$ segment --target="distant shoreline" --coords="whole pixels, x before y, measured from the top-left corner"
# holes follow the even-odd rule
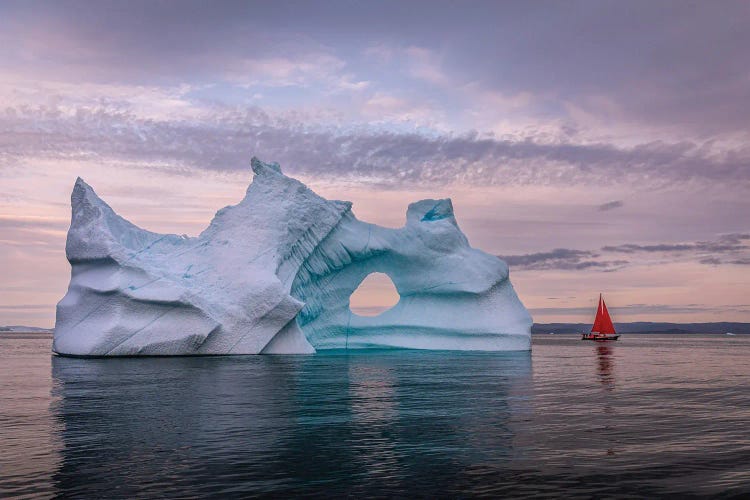
[[[53,338],[53,331],[13,331],[15,332],[0,331],[0,339],[8,338],[13,339],[38,338]]]

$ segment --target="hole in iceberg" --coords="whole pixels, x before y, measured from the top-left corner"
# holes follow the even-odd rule
[[[377,272],[373,272],[366,277],[352,294],[350,298],[350,310],[355,314],[362,316],[377,316],[397,304],[400,298],[395,286],[389,276],[383,273]]]

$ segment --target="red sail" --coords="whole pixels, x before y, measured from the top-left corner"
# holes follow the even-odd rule
[[[591,330],[591,332],[597,332],[601,334],[616,334],[615,329],[601,294],[600,295],[600,300],[595,321]]]

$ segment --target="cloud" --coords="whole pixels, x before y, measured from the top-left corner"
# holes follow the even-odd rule
[[[66,231],[69,225],[69,220],[43,217],[5,216],[0,216],[0,258],[7,258],[10,252],[28,251],[37,253],[42,252],[53,254],[64,248]]]
[[[639,315],[666,315],[711,313],[715,314],[731,312],[736,312],[745,313],[750,312],[750,306],[741,304],[742,305],[713,306],[698,304],[675,305],[665,304],[639,304],[629,304],[613,307],[608,305],[608,307],[613,314],[618,316]],[[528,310],[535,316],[570,315],[592,315],[592,307],[544,307],[542,308],[532,308]]]
[[[720,153],[707,146],[687,142],[672,144],[658,142],[620,149],[611,144],[555,144],[485,138],[475,134],[464,135],[387,131],[375,128],[318,126],[297,120],[296,116],[272,115],[257,107],[234,108],[218,106],[209,110],[198,120],[180,119],[170,120],[142,119],[126,108],[105,106],[64,108],[52,106],[7,107],[0,115],[0,166],[36,158],[92,158],[151,164],[154,168],[228,170],[246,168],[248,157],[253,154],[279,162],[291,172],[333,178],[358,179],[383,185],[441,185],[453,183],[510,185],[607,184],[615,181],[648,182],[655,186],[698,180],[746,184],[750,179],[750,149]]]
[[[696,245],[691,243],[686,244],[659,244],[649,245],[629,244],[625,244],[614,246],[608,246],[602,247],[602,251],[609,252],[628,253],[630,254],[640,252],[676,252],[691,251],[696,249]]]
[[[47,230],[66,231],[70,221],[67,219],[63,219],[52,217],[28,216],[12,216],[0,215],[0,231],[8,231],[13,229],[34,230]]]
[[[255,57],[243,58],[230,66],[227,70],[227,81],[249,87],[257,85],[270,86],[295,86],[304,87],[317,82],[326,82],[337,88],[348,88],[356,90],[366,85],[361,82],[350,82],[340,76],[346,65],[344,61],[330,54],[324,53],[306,53],[302,55],[272,57]]]
[[[0,8],[0,52],[5,66],[38,77],[52,74],[54,79],[93,82],[115,82],[141,85],[181,83],[198,79],[214,81],[225,78],[242,80],[267,78],[266,82],[273,85],[298,84],[308,78],[319,79],[340,68],[345,64],[313,37],[300,30],[295,32],[278,28],[280,21],[265,23],[276,17],[289,17],[285,10],[259,5],[249,7],[239,2],[223,1],[211,6],[187,0],[178,8],[163,2],[135,2],[125,7],[106,1],[90,4],[84,1],[71,0],[64,2],[42,2],[35,7],[11,3]]]
[[[418,119],[428,119],[435,112],[428,107],[423,105],[418,105],[407,99],[382,92],[377,92],[364,102],[361,111],[363,115],[375,120],[388,122],[389,121],[406,121]]]
[[[48,304],[26,304],[8,305],[4,305],[0,304],[0,309],[5,310],[13,310],[11,311],[20,310],[49,310],[51,306]]]
[[[745,241],[750,240],[750,234],[739,233],[721,235],[716,241],[702,241],[691,243],[665,243],[648,245],[630,244],[625,244],[613,246],[607,246],[600,248],[604,252],[613,252],[629,254],[642,253],[684,253],[703,254],[707,253],[714,254],[734,253],[750,249]],[[715,256],[709,258],[705,258],[700,262],[707,263],[714,263]]]
[[[602,247],[599,251],[558,248],[550,251],[519,255],[499,256],[513,269],[521,271],[530,270],[569,270],[574,271],[586,269],[605,271],[614,271],[629,266],[650,264],[660,262],[669,262],[689,260],[708,265],[750,265],[750,234],[744,233],[721,234],[715,241],[704,241],[688,243],[667,243],[647,245],[635,244],[626,244]],[[608,259],[602,254],[615,253],[628,255],[628,260],[620,259]]]
[[[607,211],[622,207],[625,204],[621,201],[617,200],[616,201],[612,201],[599,205],[598,208],[599,211]]]
[[[486,86],[512,92],[520,90],[554,96],[558,101],[584,111],[595,120],[589,126],[624,123],[661,127],[710,135],[748,130],[750,105],[750,88],[747,84],[746,58],[742,50],[750,41],[750,33],[740,28],[750,15],[750,8],[745,1],[722,2],[722,10],[707,4],[695,4],[676,1],[619,3],[578,1],[548,6],[542,11],[530,4],[505,2],[497,6],[504,13],[493,17],[493,35],[479,36],[449,50],[443,60],[453,73],[470,74]],[[480,33],[486,21],[474,18],[472,27]],[[477,17],[488,12],[478,9]],[[712,57],[720,51],[722,58]]]
[[[433,51],[422,47],[410,47],[404,50],[408,63],[410,75],[414,78],[422,80],[435,85],[442,86],[446,85],[450,82],[450,78],[445,73],[442,68],[438,55]]]
[[[726,28],[727,19],[740,28],[748,7],[730,1],[720,9],[672,4],[668,9],[644,3],[633,9],[610,2],[594,5],[550,6],[546,14],[521,2],[483,3],[470,10],[439,2],[421,10],[390,1],[372,5],[329,4],[324,6],[278,2],[248,6],[228,1],[209,6],[188,0],[179,10],[160,2],[136,2],[117,8],[108,2],[41,2],[33,8],[22,2],[0,6],[0,70],[25,82],[48,82],[31,108],[15,104],[15,95],[29,92],[23,84],[14,85],[3,103],[15,117],[0,117],[0,165],[37,155],[115,159],[176,168],[220,169],[244,168],[252,153],[279,161],[293,171],[331,177],[343,176],[383,184],[446,184],[457,181],[473,184],[620,184],[653,187],[695,181],[738,182],[745,187],[750,179],[750,150],[747,139],[750,98],[742,49],[746,31]],[[92,81],[129,89],[123,102],[119,95],[38,106],[59,94],[59,85],[89,85]],[[245,103],[260,92],[275,104],[260,108],[201,107],[209,101]],[[664,124],[648,141],[634,139],[632,121]],[[299,108],[317,105],[318,112],[342,113],[321,125]],[[716,130],[714,135],[677,133],[684,126],[703,128],[708,121]],[[613,124],[626,128],[623,137],[594,132]],[[232,86],[271,86],[234,95]],[[668,31],[662,26],[675,15],[683,21]],[[274,115],[272,105],[289,112]],[[726,57],[713,57],[718,46]]]
[[[746,266],[750,266],[750,257],[730,258],[726,259],[722,259],[714,257],[708,257],[699,260],[700,263],[708,265],[712,265],[716,266],[724,264]]]
[[[591,251],[558,248],[551,251],[520,255],[499,256],[512,268],[523,270],[572,270],[595,269],[606,271],[612,271],[627,265],[628,261],[624,260],[606,261],[596,260],[599,255]]]
[[[170,2],[130,1],[125,6],[110,2],[2,2],[0,15],[0,70],[15,70],[38,79],[46,74],[60,80],[124,82],[144,84],[206,81],[244,73],[250,68],[276,76],[278,81],[297,81],[297,70],[322,53],[366,73],[355,81],[376,81],[392,90],[405,88],[408,76],[435,87],[474,83],[478,90],[505,96],[530,95],[545,96],[545,120],[568,119],[595,130],[614,124],[629,124],[631,132],[647,125],[676,137],[686,137],[685,129],[708,141],[720,134],[737,134],[744,141],[750,128],[750,97],[745,49],[750,41],[750,34],[745,27],[750,11],[747,1],[727,0],[718,9],[712,4],[675,1],[598,2],[578,1],[546,5],[543,10],[527,2],[480,2],[468,9],[449,2],[328,2],[324,4],[281,1],[249,4],[229,0],[208,3],[185,0],[177,10]],[[359,63],[365,52],[371,61],[403,63],[400,76]],[[317,70],[310,66],[301,73],[312,75]]]
[[[396,48],[380,43],[378,43],[365,48],[362,52],[365,57],[369,58],[378,63],[383,64],[390,62],[396,55]]]
[[[714,257],[707,257],[699,260],[700,264],[715,265],[719,265],[722,263],[721,259]]]

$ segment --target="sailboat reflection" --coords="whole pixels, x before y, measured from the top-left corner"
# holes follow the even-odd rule
[[[605,389],[609,391],[613,390],[615,385],[614,366],[614,349],[611,345],[603,344],[596,345],[596,350],[598,365],[598,370],[597,370],[600,382]]]
[[[597,366],[597,374],[601,385],[604,391],[604,395],[602,407],[602,411],[606,416],[604,430],[609,431],[613,431],[616,424],[615,411],[611,403],[612,392],[615,390],[614,346],[606,344],[600,344],[596,346]],[[606,455],[611,456],[616,454],[615,448],[616,443],[611,436],[610,432],[606,432],[602,434],[606,442]]]

